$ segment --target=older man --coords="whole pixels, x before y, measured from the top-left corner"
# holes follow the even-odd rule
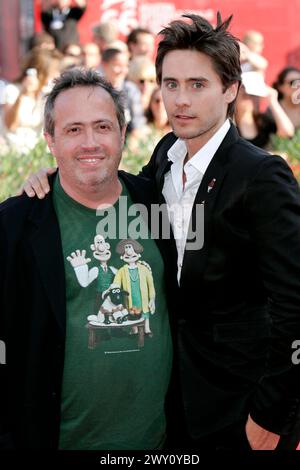
[[[120,195],[127,198],[128,208],[132,207],[136,193],[145,194],[147,183],[138,178],[117,174],[125,133],[125,119],[120,94],[95,72],[75,70],[64,73],[56,82],[45,104],[45,136],[59,168],[51,183],[53,190],[43,201],[22,196],[9,199],[0,206],[0,257],[1,261],[0,288],[0,325],[1,339],[6,345],[6,365],[0,368],[1,393],[0,400],[0,448],[123,450],[161,448],[165,435],[164,399],[169,380],[172,353],[163,280],[163,263],[158,249],[150,236],[140,241],[143,247],[143,257],[151,268],[155,287],[157,312],[152,321],[153,337],[145,337],[140,341],[131,333],[133,325],[138,324],[140,331],[144,326],[145,320],[93,325],[93,331],[87,317],[93,312],[97,291],[97,259],[93,260],[95,234],[102,235],[110,246],[110,264],[117,269],[123,265],[118,253],[119,231],[127,228],[116,226],[116,236],[111,236],[98,227],[105,214],[99,207],[113,207],[118,215]],[[88,282],[78,283],[79,270],[88,274]],[[89,270],[87,264],[96,264]]]

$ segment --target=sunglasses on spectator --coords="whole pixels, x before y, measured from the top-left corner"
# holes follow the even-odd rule
[[[64,55],[68,55],[66,56],[77,58],[81,56],[82,54],[81,52],[77,53],[72,52],[68,52]]]
[[[153,79],[139,79],[139,83],[143,85],[144,84],[147,82],[151,83],[155,83],[155,80]]]
[[[285,81],[285,84],[286,82],[289,86],[293,87],[291,86],[298,86],[300,82],[300,77],[296,78],[295,78],[291,80]]]

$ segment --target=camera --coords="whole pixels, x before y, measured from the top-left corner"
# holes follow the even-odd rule
[[[33,68],[28,68],[26,71],[26,75],[29,76],[33,77],[37,77],[37,69]]]

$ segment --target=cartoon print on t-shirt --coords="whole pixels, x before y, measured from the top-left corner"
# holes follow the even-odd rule
[[[88,269],[91,259],[86,257],[86,250],[77,250],[71,253],[67,258],[74,270],[79,285],[85,288],[96,280],[96,307],[94,313],[87,315],[89,336],[88,341],[88,347],[93,350],[101,337],[102,331],[106,333],[106,338],[110,338],[114,331],[120,331],[115,328],[120,328],[127,335],[138,335],[138,347],[144,347],[144,336],[153,337],[150,327],[150,315],[155,313],[155,291],[151,267],[147,262],[140,260],[143,247],[138,241],[130,239],[122,240],[116,245],[116,251],[126,264],[118,269],[108,264],[111,257],[110,244],[106,242],[103,236],[99,234],[94,237],[94,243],[90,245],[94,258],[99,262],[99,266]]]
[[[88,321],[94,324],[100,323],[99,324],[103,323],[107,325],[114,323],[120,324],[128,320],[128,310],[124,307],[125,303],[126,296],[128,296],[128,292],[123,290],[117,285],[111,283],[111,286],[102,294],[103,302],[99,310],[98,315],[90,315],[87,317]]]
[[[91,258],[86,258],[86,250],[77,250],[67,257],[67,259],[74,269],[78,281],[81,287],[87,287],[95,280],[97,280],[95,308],[95,313],[98,314],[100,306],[103,300],[103,294],[110,286],[117,270],[112,266],[108,265],[108,262],[111,257],[110,244],[106,242],[103,236],[98,233],[94,238],[94,243],[90,246],[93,252],[93,257],[99,261],[99,267],[94,267],[88,271],[88,263],[91,262]]]
[[[127,300],[129,313],[128,318],[132,320],[142,317],[145,321],[145,325],[144,330],[146,335],[152,336],[150,325],[150,314],[154,314],[155,310],[155,291],[151,267],[144,261],[140,261],[141,255],[143,251],[143,246],[135,240],[130,239],[120,240],[116,248],[117,253],[121,255],[120,257],[126,264],[119,269],[116,274],[113,282],[129,293]],[[137,326],[132,326],[132,334],[138,334]]]

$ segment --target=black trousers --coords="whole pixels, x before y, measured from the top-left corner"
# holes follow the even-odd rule
[[[251,449],[245,433],[245,426],[246,420],[242,420],[215,433],[196,439],[190,437],[183,426],[177,427],[168,433],[165,445],[165,450],[196,451],[200,451],[211,452],[219,450],[251,451]]]

